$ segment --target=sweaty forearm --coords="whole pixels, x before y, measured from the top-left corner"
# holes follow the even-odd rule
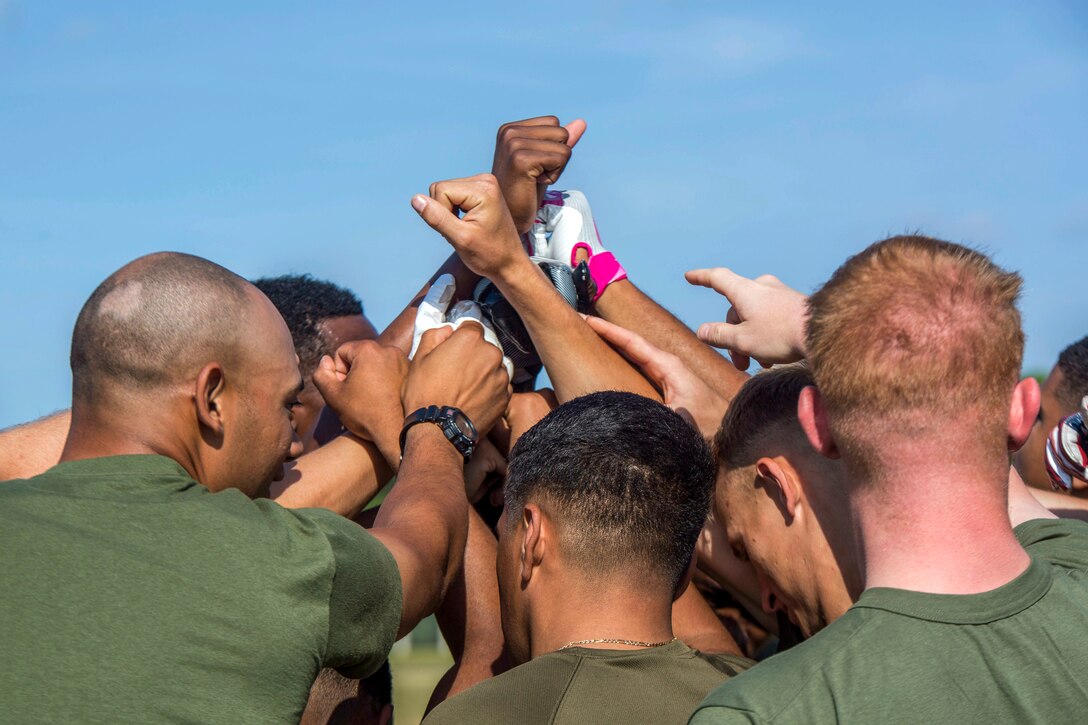
[[[516,309],[528,331],[549,375],[558,399],[561,403],[586,394],[603,390],[627,391],[660,400],[660,395],[642,376],[593,332],[575,310],[562,299],[535,264],[527,259],[519,267],[495,282],[505,297]]]
[[[628,280],[621,280],[608,286],[595,305],[596,313],[605,320],[638,333],[655,346],[678,356],[701,379],[727,400],[731,400],[748,377],[714,349],[699,340],[695,333]]]
[[[419,423],[409,430],[403,459],[396,484],[383,501],[371,532],[393,553],[401,573],[403,596],[401,636],[411,630],[419,620],[435,611],[460,567],[467,536],[468,503],[464,492],[463,459],[437,426]]]
[[[392,477],[393,471],[375,444],[346,432],[322,447],[301,457],[286,467],[284,480],[273,487],[274,501],[288,508],[303,508],[312,507],[325,508],[350,518],[358,513]]]
[[[400,348],[406,355],[410,353],[417,310],[431,286],[440,276],[447,273],[453,275],[456,285],[458,298],[469,298],[479,277],[465,266],[456,253],[451,255],[412,299],[404,309],[386,328],[377,338],[380,343]]]

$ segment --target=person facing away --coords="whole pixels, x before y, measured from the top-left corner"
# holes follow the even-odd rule
[[[1043,527],[1060,527],[1063,540],[1079,540],[1081,545],[1033,559],[1013,531],[1007,508],[1010,454],[1025,441],[1036,415],[1039,385],[1033,380],[1018,381],[1024,339],[1016,303],[1022,281],[971,249],[926,237],[896,237],[875,244],[848,260],[810,300],[805,346],[817,386],[801,390],[797,416],[811,445],[824,456],[841,458],[844,488],[857,534],[864,592],[847,612],[805,642],[715,689],[693,714],[691,723],[839,722],[1073,722],[1083,719],[1088,692],[1072,675],[1088,665],[1088,549],[1083,522],[1045,521]]]
[[[738,655],[704,655],[673,638],[670,605],[687,584],[695,541],[708,512],[714,470],[709,450],[699,433],[678,415],[661,404],[631,393],[599,392],[571,400],[552,411],[519,439],[510,456],[504,493],[506,506],[500,522],[497,561],[502,628],[511,662],[517,666],[436,706],[426,723],[592,723],[681,721],[710,689],[752,664]]]
[[[162,252],[137,259],[107,278],[92,294],[77,319],[72,339],[73,417],[60,464],[35,478],[6,482],[0,489],[0,617],[5,656],[0,661],[0,696],[5,718],[15,722],[108,721],[298,722],[318,668],[329,665],[354,678],[370,674],[384,661],[393,642],[433,609],[455,569],[464,540],[463,459],[436,426],[415,425],[406,437],[398,489],[388,497],[371,533],[325,509],[288,510],[260,496],[277,476],[294,437],[289,412],[302,385],[289,332],[273,304],[250,283],[206,259]],[[403,354],[380,353],[374,343],[362,343],[342,381],[326,384],[331,403],[364,416],[372,401],[366,392],[378,380],[403,393],[397,405],[452,405],[486,429],[505,407],[507,376],[477,330],[432,338],[405,378]],[[40,686],[64,672],[67,686],[46,696]]]

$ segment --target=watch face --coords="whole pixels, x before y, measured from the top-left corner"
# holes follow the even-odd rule
[[[460,432],[467,438],[472,438],[475,432],[472,428],[466,417],[462,416],[455,416],[454,422]]]

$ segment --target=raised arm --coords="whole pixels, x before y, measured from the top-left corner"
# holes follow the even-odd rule
[[[468,509],[463,473],[464,459],[437,425],[421,423],[408,428],[397,484],[384,500],[371,531],[389,550],[397,562],[402,584],[403,605],[399,637],[408,633],[423,618],[436,610],[460,566],[466,541]],[[468,324],[451,333],[448,327],[426,332],[409,369],[402,396],[404,411],[412,412],[430,406],[450,406],[461,410],[479,430],[488,430],[505,410],[509,394],[509,379],[501,363],[501,351],[484,341],[481,327]],[[358,368],[353,360],[347,375],[367,375],[366,364]]]
[[[627,278],[608,285],[594,306],[596,314],[608,321],[639,334],[654,346],[670,352],[678,357],[705,383],[712,388],[726,401],[730,401],[748,377],[718,352],[699,339],[693,331],[642,291]]]
[[[454,659],[454,664],[436,685],[427,708],[428,712],[443,701],[482,681],[505,671],[508,666],[505,658],[496,568],[497,544],[494,536],[477,513],[469,507],[468,535],[463,565],[436,614],[440,629]]]
[[[524,251],[495,177],[490,174],[432,184],[430,197],[419,195],[413,198],[413,206],[425,221],[448,240],[469,269],[490,279],[518,312],[536,347],[561,402],[597,390],[625,390],[660,399],[653,387],[592,331],[577,312],[567,304]],[[465,211],[463,218],[455,216],[455,210]]]

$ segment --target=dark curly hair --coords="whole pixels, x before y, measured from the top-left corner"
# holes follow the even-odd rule
[[[253,284],[269,298],[283,317],[291,333],[299,362],[300,371],[304,377],[309,377],[322,356],[333,353],[331,346],[321,335],[320,324],[327,319],[363,314],[363,307],[359,298],[349,290],[327,281],[315,279],[309,274],[281,276],[254,280]]]

